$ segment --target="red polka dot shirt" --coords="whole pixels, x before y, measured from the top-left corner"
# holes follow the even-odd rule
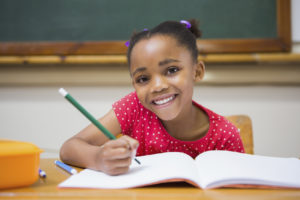
[[[181,141],[171,136],[165,129],[161,122],[155,114],[144,107],[140,102],[135,92],[133,92],[113,104],[113,108],[121,127],[122,133],[138,140],[139,142],[139,146],[137,152],[137,156],[166,152],[183,152],[194,158],[201,153],[210,150],[226,150],[240,152],[244,152],[244,148],[239,134],[239,130],[235,126],[222,116],[219,115],[200,105],[193,101],[194,105],[205,111],[209,117],[210,124],[209,125],[209,129],[205,136],[195,141]]]

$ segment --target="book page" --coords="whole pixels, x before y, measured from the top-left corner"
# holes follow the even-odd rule
[[[80,188],[93,188],[112,189],[129,188],[147,185],[154,183],[163,182],[168,182],[163,180],[181,179],[189,180],[193,182],[197,181],[198,173],[193,159],[189,156],[183,153],[171,152],[156,154],[152,155],[137,157],[137,159],[142,163],[140,165],[133,161],[131,166],[129,172],[125,174],[115,176],[111,176],[101,172],[88,169],[86,169],[79,173],[80,174],[73,175],[65,181],[60,184],[59,183],[59,187]]]
[[[300,160],[296,158],[284,158],[263,156],[246,154],[227,151],[209,151],[202,154],[196,158],[196,164],[199,171],[199,175],[201,178],[201,187],[206,188],[218,187],[232,184],[242,184],[261,185],[285,187],[300,187]]]

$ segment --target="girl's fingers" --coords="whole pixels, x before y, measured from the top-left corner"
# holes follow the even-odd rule
[[[135,155],[138,145],[138,141],[128,136],[124,136],[116,140],[111,140],[104,144],[104,147],[107,155],[106,156],[111,158],[112,159],[120,159],[125,158],[129,156]]]
[[[117,175],[126,173],[129,169],[129,166],[125,167],[114,168],[109,170],[106,172],[106,173],[110,175]]]
[[[109,146],[111,148],[118,148],[122,147],[130,149],[130,143],[128,141],[121,138],[119,138],[115,140],[111,140],[104,144],[105,146]]]
[[[138,142],[134,139],[131,138],[127,136],[122,136],[124,137],[118,138],[119,139],[109,141],[102,146],[101,145],[99,159],[100,160],[99,165],[99,169],[110,175],[115,175],[125,173],[128,171],[133,157],[134,156],[138,146]]]
[[[126,136],[123,136],[119,139],[123,139],[127,141],[130,146],[131,149],[136,150],[137,149],[139,144],[137,140],[125,135]]]
[[[132,158],[130,156],[130,152],[131,151],[127,150],[129,153],[126,154],[128,155],[117,154],[117,156],[115,155],[111,155],[105,159],[103,161],[101,164],[101,170],[108,174],[113,175],[122,174],[127,172],[131,163]],[[116,149],[114,149],[115,152],[112,153],[117,153]],[[124,155],[124,159],[123,157]]]
[[[133,151],[128,148],[122,147],[118,147],[120,148],[113,148],[108,150],[107,154],[107,158],[108,160],[123,159],[130,158],[132,153],[132,152]]]
[[[118,159],[106,161],[110,164],[108,165],[114,166],[114,168],[118,168],[129,167],[131,163],[132,159],[129,157],[122,159]]]

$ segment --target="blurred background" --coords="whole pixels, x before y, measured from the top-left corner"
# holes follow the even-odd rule
[[[58,88],[63,87],[98,119],[108,111],[113,103],[133,90],[126,60],[126,48],[124,44],[134,30],[142,30],[147,27],[151,27],[165,20],[175,20],[197,18],[204,37],[197,42],[200,52],[199,59],[206,63],[206,74],[204,80],[195,86],[194,100],[214,111],[225,116],[240,114],[249,115],[253,121],[254,154],[285,157],[300,157],[300,22],[300,0],[258,0],[239,1],[235,0],[187,1],[122,1],[118,0],[102,1],[94,1],[62,0],[46,1],[29,0],[25,1],[11,0],[1,0],[0,8],[0,139],[7,139],[31,142],[43,149],[42,157],[58,157],[59,149],[63,142],[89,124],[89,121],[58,93]]]

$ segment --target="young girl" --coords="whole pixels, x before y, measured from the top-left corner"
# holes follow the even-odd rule
[[[127,55],[130,73],[135,91],[114,103],[111,110],[99,120],[110,132],[117,136],[121,133],[125,135],[115,140],[108,140],[94,125],[90,125],[64,143],[60,151],[60,157],[64,162],[81,167],[95,169],[111,175],[121,174],[127,172],[131,163],[132,157],[136,151],[137,156],[152,154],[171,151],[183,152],[194,158],[202,152],[212,150],[226,150],[244,152],[243,145],[237,128],[224,118],[192,100],[194,83],[203,79],[205,68],[203,62],[197,60],[198,54],[196,43],[196,39],[201,34],[194,19],[189,22],[185,21],[178,22],[168,21],[160,24],[154,28],[134,34],[129,42]]]

